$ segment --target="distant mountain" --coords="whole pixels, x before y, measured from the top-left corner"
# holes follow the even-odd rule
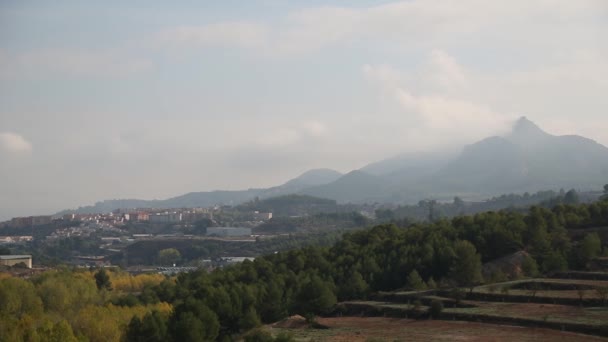
[[[339,178],[342,174],[336,171],[328,169],[315,169],[306,172],[282,185],[266,189],[252,189],[237,191],[225,191],[193,192],[179,196],[163,200],[118,199],[101,201],[91,206],[81,207],[75,210],[65,210],[58,214],[75,212],[76,213],[99,213],[110,212],[117,209],[142,208],[176,208],[199,207],[210,207],[216,205],[236,205],[250,201],[257,197],[262,198],[267,198],[297,193],[309,187],[316,186],[329,183]]]
[[[263,191],[259,197],[266,198],[298,193],[310,187],[318,186],[330,183],[336,180],[342,176],[341,172],[329,169],[314,169],[308,171],[297,177],[279,186],[270,188]]]
[[[503,137],[491,137],[466,147],[458,158],[452,161],[432,177],[435,187],[454,192],[464,191],[485,194],[496,194],[501,192],[528,191],[556,188],[597,188],[608,181],[608,148],[584,137],[576,136],[555,136],[545,132],[523,116],[518,120],[509,134]]]
[[[389,183],[386,179],[357,170],[355,170],[330,183],[305,189],[301,193],[317,197],[333,199],[339,202],[372,202],[386,197],[388,191],[390,190]]]
[[[261,194],[264,189],[250,189],[239,191],[222,191],[200,192],[194,192],[179,196],[163,200],[116,199],[98,202],[93,205],[81,207],[73,210],[65,210],[57,214],[74,213],[86,214],[89,213],[105,213],[120,209],[148,208],[157,209],[167,208],[210,207],[216,205],[237,205],[253,199]]]
[[[545,132],[527,118],[522,117],[514,124],[510,133],[504,136],[489,137],[466,147],[458,154],[447,151],[423,154],[408,154],[380,161],[343,175],[336,171],[327,169],[311,170],[281,185],[266,189],[253,189],[238,191],[195,192],[165,200],[113,200],[100,202],[92,206],[80,208],[75,212],[106,212],[119,208],[160,208],[205,207],[221,204],[237,205],[257,198],[262,199],[293,194],[307,195],[334,200],[343,203],[347,202],[356,203],[369,202],[392,203],[416,202],[423,199],[450,199],[454,196],[477,199],[507,193],[566,188],[589,189],[598,189],[608,182],[608,148],[590,139],[575,135],[555,136]]]
[[[377,176],[385,176],[390,178],[407,179],[414,179],[426,175],[430,172],[434,172],[446,165],[448,161],[457,155],[457,151],[440,151],[436,152],[414,153],[403,154],[398,156],[372,163],[359,170]]]

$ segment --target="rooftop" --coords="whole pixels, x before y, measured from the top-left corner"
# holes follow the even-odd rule
[[[32,258],[32,256],[30,255],[0,255],[0,260],[4,260],[21,259]]]

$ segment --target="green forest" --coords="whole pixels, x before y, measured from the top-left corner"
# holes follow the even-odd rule
[[[560,204],[550,209],[536,206],[524,213],[513,211],[488,212],[399,227],[391,223],[346,233],[332,246],[311,246],[271,254],[212,272],[199,271],[145,281],[114,271],[97,270],[83,271],[60,270],[47,272],[25,280],[6,276],[0,281],[0,340],[21,341],[71,340],[106,341],[200,341],[245,339],[250,341],[273,339],[255,334],[255,328],[264,323],[274,322],[293,314],[309,317],[331,314],[339,301],[366,298],[373,292],[425,286],[446,288],[474,286],[493,279],[482,279],[481,264],[524,249],[530,256],[525,265],[525,275],[533,276],[566,270],[586,270],[593,259],[607,252],[607,230],[600,228],[608,226],[608,200],[594,203],[576,205]],[[289,340],[290,336],[278,336],[278,340]]]

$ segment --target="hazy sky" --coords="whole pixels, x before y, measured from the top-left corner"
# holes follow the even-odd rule
[[[326,1],[34,1],[0,1],[0,220],[19,215],[43,214],[113,198],[165,198],[192,191],[275,186],[309,169],[326,167],[345,172],[399,153],[460,145],[503,131],[507,124],[523,114],[553,134],[581,134],[608,146],[608,1],[554,0],[489,1],[485,0],[434,1],[335,1],[329,6]]]

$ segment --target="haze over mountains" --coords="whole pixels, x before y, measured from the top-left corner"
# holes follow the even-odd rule
[[[360,203],[365,202],[396,203],[414,202],[425,198],[480,197],[508,193],[562,188],[597,189],[608,181],[608,148],[590,139],[576,135],[556,136],[547,133],[523,116],[514,125],[510,133],[504,136],[493,136],[464,147],[460,155],[451,155],[444,151],[420,155],[407,155],[376,162],[343,175],[336,171],[328,169],[311,170],[281,185],[266,189],[252,189],[237,191],[194,192],[164,200],[107,200],[91,206],[78,208],[77,212],[103,212],[121,208],[149,207],[154,208],[209,206],[220,204],[239,204],[256,198],[265,198],[290,194],[303,194],[332,199],[342,202]]]

